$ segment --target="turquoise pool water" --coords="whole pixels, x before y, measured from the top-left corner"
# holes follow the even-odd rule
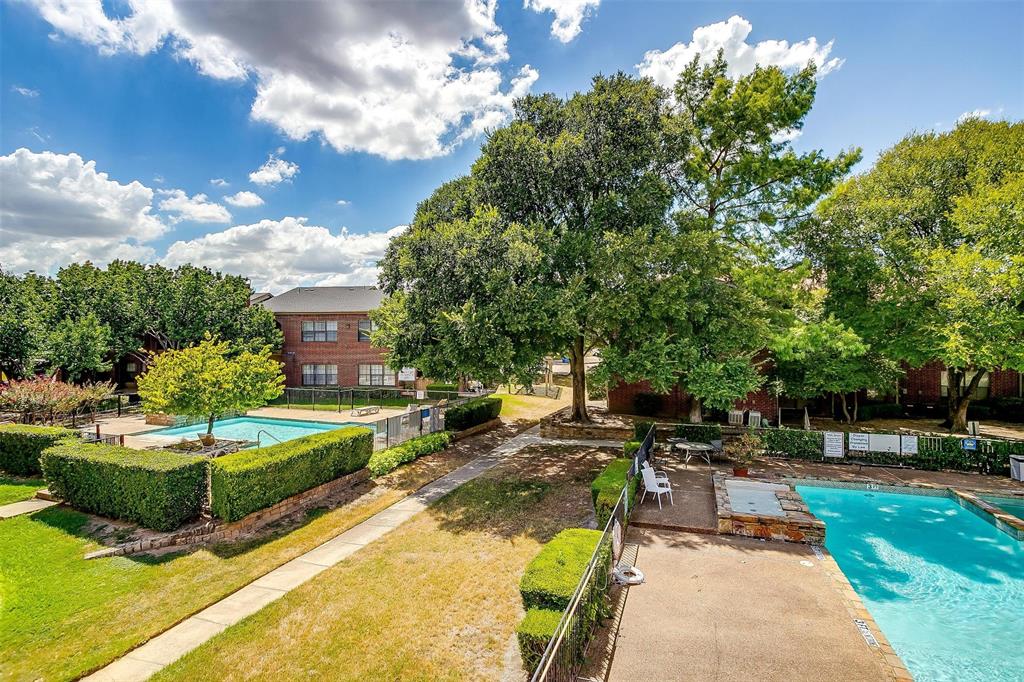
[[[214,421],[213,433],[216,437],[226,439],[256,441],[259,434],[263,444],[273,443],[275,438],[281,442],[301,437],[350,426],[366,426],[355,422],[335,423],[252,417],[239,417]],[[148,432],[155,435],[182,437],[194,439],[197,433],[206,432],[205,424],[175,427]],[[268,432],[273,438],[266,437]]]
[[[1024,544],[947,498],[806,486],[796,488],[813,513],[826,524],[826,545],[888,639],[917,681],[967,681],[1006,682],[1024,680]]]
[[[1004,511],[1015,516],[1024,521],[1024,498],[1016,499],[994,496],[981,496],[986,500],[999,507]]]

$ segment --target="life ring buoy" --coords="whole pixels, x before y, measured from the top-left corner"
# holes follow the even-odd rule
[[[645,578],[643,572],[639,569],[633,566],[628,566],[618,565],[613,572],[613,578],[616,584],[629,586],[638,585],[644,582]]]

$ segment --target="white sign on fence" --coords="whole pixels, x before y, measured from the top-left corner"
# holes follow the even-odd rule
[[[870,434],[869,441],[869,450],[873,452],[879,452],[900,453],[900,436],[895,434]]]
[[[398,375],[398,380],[403,382],[412,381],[416,381],[416,369],[412,367],[404,367],[399,370]]]
[[[918,454],[918,436],[910,435],[903,435],[901,438],[901,453],[907,455],[914,455]]]
[[[854,451],[868,451],[870,448],[870,441],[869,434],[863,433],[849,433],[849,450]]]
[[[824,457],[842,458],[844,455],[844,440],[842,432],[825,432],[824,437]]]

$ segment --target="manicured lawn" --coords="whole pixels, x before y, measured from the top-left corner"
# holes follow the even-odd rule
[[[468,483],[394,531],[210,641],[157,675],[156,680],[226,679],[231,680],[335,679],[344,680],[395,680],[520,679],[524,676],[513,631],[523,614],[517,585],[527,563],[536,555],[542,543],[563,528],[584,523],[591,515],[589,480],[613,456],[609,453],[563,448],[528,449],[482,477]]]
[[[496,444],[493,439],[509,437],[510,432],[470,439],[436,455],[425,457],[377,481],[378,486],[370,496],[330,511],[310,514],[306,524],[262,541],[210,548],[156,559],[151,557],[122,557],[84,561],[83,554],[99,546],[85,535],[86,515],[58,507],[0,522],[0,670],[2,679],[72,679],[104,665],[191,614],[332,537]]]
[[[0,505],[8,504],[29,499],[34,497],[36,491],[46,486],[45,481],[38,479],[9,477],[0,475]]]
[[[571,390],[563,389],[561,397],[557,400],[538,396],[522,395],[517,395],[499,392],[494,395],[502,400],[502,406],[501,417],[507,420],[536,420],[571,403]]]

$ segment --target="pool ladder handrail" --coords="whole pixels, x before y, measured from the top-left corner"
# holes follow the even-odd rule
[[[279,444],[283,442],[272,434],[265,430],[263,428],[257,432],[257,449],[261,448],[261,434],[265,434],[271,438]]]

